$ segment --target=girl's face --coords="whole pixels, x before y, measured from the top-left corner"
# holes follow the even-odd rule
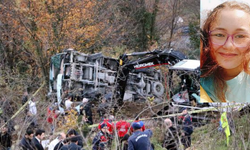
[[[225,9],[220,12],[217,16],[216,21],[211,25],[210,36],[210,43],[212,44],[211,49],[212,55],[218,64],[220,66],[226,70],[242,70],[242,65],[241,65],[244,59],[244,55],[247,50],[248,52],[250,41],[250,15],[247,13],[241,10],[233,9]]]

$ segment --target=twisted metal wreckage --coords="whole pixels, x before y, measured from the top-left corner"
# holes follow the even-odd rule
[[[187,59],[185,55],[180,52],[172,50],[157,50],[145,52],[136,52],[129,54],[122,54],[119,59],[110,58],[105,56],[101,53],[91,54],[87,54],[76,51],[72,49],[67,49],[61,53],[54,55],[51,59],[49,95],[54,96],[61,112],[65,112],[61,104],[63,103],[62,96],[66,91],[71,93],[80,99],[84,97],[91,99],[93,101],[103,96],[111,100],[108,102],[115,106],[121,106],[126,101],[132,101],[134,102],[145,101],[152,97],[155,103],[161,103],[166,95],[165,93],[170,93],[168,96],[173,106],[183,107],[187,107],[194,110],[201,109],[215,105],[205,104],[200,101],[199,92],[200,61]],[[173,85],[173,75],[177,75],[181,80],[181,90],[175,93]],[[164,76],[161,70],[155,67],[160,65],[164,65],[168,67],[167,82],[168,90],[164,84]],[[197,113],[196,116],[197,120],[211,120],[206,116]],[[170,110],[168,106],[160,110],[158,114],[164,115],[164,111]],[[191,101],[199,105],[192,106]],[[80,105],[75,108],[79,111]],[[128,57],[137,58],[133,60]]]

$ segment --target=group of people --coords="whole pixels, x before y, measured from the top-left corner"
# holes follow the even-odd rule
[[[119,143],[117,149],[126,150],[136,150],[153,149],[153,147],[150,141],[150,137],[152,136],[152,131],[149,129],[145,129],[145,126],[143,122],[139,120],[139,117],[136,117],[135,121],[130,124],[130,123],[126,121],[124,116],[121,116],[119,121],[115,123],[112,122],[112,119],[108,118],[109,117],[105,114],[101,122],[99,123],[98,128],[99,131],[94,138],[92,142],[93,147],[91,148],[94,150],[103,150],[106,148],[111,148],[112,144],[112,141],[115,140]],[[117,139],[114,138],[117,137]]]
[[[180,122],[181,126],[180,127],[175,125],[174,125],[172,120],[168,118],[164,120],[165,130],[164,134],[164,138],[162,146],[167,149],[170,150],[178,150],[181,144],[183,145],[184,149],[186,149],[190,147],[191,145],[191,136],[193,132],[193,128],[192,119],[187,110],[187,108],[182,108],[181,111],[182,116],[179,116],[177,121]]]
[[[114,122],[114,116],[110,115],[104,114],[102,119],[97,128],[98,131],[92,141],[92,150],[103,150],[108,148],[111,149],[113,140],[118,144],[116,149],[127,150],[142,150],[146,149],[153,150],[155,146],[149,141],[153,134],[154,129],[146,129],[144,122],[140,120],[139,116],[136,116],[133,122],[126,121],[124,116],[120,116],[120,121]],[[163,120],[166,127],[164,136],[164,140],[162,146],[168,149],[174,150],[180,148],[180,144],[179,140],[183,144],[185,149],[191,146],[191,135],[193,131],[192,120],[185,107],[182,111],[182,116],[178,117],[181,122],[183,132],[179,132],[170,119]],[[76,149],[83,149],[83,136],[77,133],[77,131],[73,129],[69,129],[67,133],[61,132],[56,136],[54,140],[50,139],[51,142],[47,146],[49,150],[66,150],[70,148]],[[42,145],[42,142],[45,138],[45,130],[37,128],[31,128],[29,126],[19,144],[20,148],[24,150],[45,150],[45,145]],[[0,138],[0,143],[6,150],[10,150],[12,144],[11,135],[7,132],[7,128],[5,127],[1,129]],[[54,134],[49,137],[55,136]]]
[[[76,130],[72,129],[69,129],[66,135],[64,132],[59,133],[56,138],[49,143],[46,147],[49,147],[48,148],[48,150],[71,150],[69,149],[76,150],[83,150],[83,140],[82,136],[79,135]],[[44,150],[45,148],[45,147],[42,143],[42,139],[43,141],[45,136],[45,131],[40,129],[38,129],[34,132],[32,129],[28,128],[24,136],[21,140],[19,144],[19,147],[23,150]]]
[[[117,149],[122,150],[142,150],[146,149],[153,150],[154,146],[149,139],[152,137],[154,129],[146,129],[144,122],[137,117],[134,121],[130,123],[126,121],[124,116],[121,116],[119,121],[113,122],[115,116],[109,116],[105,114],[101,121],[97,127],[98,132],[97,132],[92,141],[91,148],[94,150],[104,150],[114,148],[112,144],[114,140],[117,144]],[[63,132],[48,136],[47,135],[45,140],[45,130],[40,129],[36,129],[28,128],[19,143],[19,147],[24,150],[44,150],[46,146],[50,150],[66,150],[71,149],[78,150],[82,150],[84,145],[83,142],[83,136],[79,134],[75,129],[69,129],[66,134]],[[165,128],[162,129],[164,136],[162,143],[162,147],[168,150],[176,150],[180,149],[182,143],[184,149],[188,149],[191,145],[191,136],[193,132],[193,128],[192,119],[188,112],[187,108],[181,108],[181,115],[176,118],[178,122],[173,123],[173,118],[166,118],[163,123]],[[222,113],[220,121],[222,130],[225,132],[227,139],[227,146],[229,143],[229,138],[230,134],[234,133],[234,124],[232,119],[229,113]],[[10,150],[12,145],[12,137],[8,130],[7,126],[2,126],[0,134],[0,148],[4,150]],[[49,139],[50,143],[42,145],[42,141],[45,141]],[[55,139],[52,140],[52,137],[56,135]]]
[[[66,114],[68,113],[66,112],[72,109],[77,109],[77,112],[80,113],[78,114],[83,116],[84,123],[85,122],[91,125],[92,123],[93,125],[92,112],[91,107],[91,103],[90,103],[88,98],[83,98],[82,101],[76,102],[72,101],[74,100],[74,98],[72,94],[68,94],[64,103],[65,105]],[[78,105],[77,107],[75,106]]]
[[[127,122],[123,115],[118,122],[114,123],[113,124],[112,119],[108,119],[106,114],[103,119],[98,126],[99,131],[94,138],[92,142],[93,147],[91,148],[94,150],[103,150],[106,148],[110,148],[115,136],[119,138],[117,139],[118,145],[117,149],[124,150],[154,150],[154,145],[150,142],[150,138],[151,138],[153,134],[153,130],[145,128],[144,122],[139,120],[139,116],[131,123]],[[178,118],[181,123],[181,131],[179,127],[173,125],[172,121],[168,118],[164,120],[165,130],[164,136],[164,140],[162,146],[167,149],[174,150],[178,150],[181,142],[186,150],[188,148],[191,146],[191,137],[193,130],[192,119],[188,112],[186,108],[182,108],[182,115],[178,117]]]
[[[98,126],[98,131],[92,141],[92,150],[101,150],[107,148],[111,148],[113,140],[114,141],[119,144],[118,145],[117,149],[130,150],[140,150],[147,149],[154,150],[154,145],[149,141],[153,134],[154,129],[146,129],[143,121],[140,121],[139,116],[136,116],[134,121],[130,123],[131,122],[126,121],[124,116],[120,116],[119,121],[113,122],[115,116],[103,114],[107,112],[103,112],[102,119]],[[45,145],[42,146],[41,141],[43,141],[45,136],[45,130],[39,129],[38,122],[36,118],[37,113],[36,102],[34,98],[33,98],[28,102],[28,96],[26,91],[23,98],[23,104],[28,103],[26,111],[27,115],[25,120],[31,121],[28,123],[33,125],[29,126],[19,144],[20,147],[24,150],[43,150],[45,147]],[[165,133],[164,140],[162,146],[166,148],[171,150],[176,149],[180,146],[179,141],[182,136],[181,141],[185,148],[190,147],[191,143],[191,135],[193,130],[192,123],[191,119],[187,112],[187,109],[181,110],[183,114],[180,118],[183,126],[182,128],[183,132],[179,132],[170,119],[166,119],[164,123],[167,129]],[[75,129],[70,129],[66,134],[62,132],[58,134],[56,138],[50,142],[47,146],[49,150],[65,150],[70,147],[73,147],[77,149],[83,149],[83,137],[78,134]],[[50,133],[54,134],[55,128],[54,120],[56,120],[59,114],[56,110],[57,110],[56,106],[52,105],[47,108],[47,121],[51,126],[51,131]],[[9,150],[12,144],[11,135],[7,131],[6,127],[1,129],[0,138],[0,142],[3,147],[7,150]],[[72,108],[74,109],[72,99],[74,98],[70,95],[68,95],[64,103],[66,108],[66,111]],[[83,98],[83,104],[80,108],[82,114],[86,112],[86,106],[89,99]],[[92,125],[92,118],[88,119]]]
[[[92,144],[92,150],[101,150],[107,148],[111,148],[112,144],[114,140],[118,143],[117,149],[130,150],[140,150],[147,149],[154,150],[154,145],[149,141],[153,134],[153,131],[149,129],[146,129],[143,121],[140,121],[138,116],[136,116],[134,121],[130,123],[126,121],[124,116],[121,116],[119,121],[115,123],[113,122],[114,116],[108,116],[105,111],[102,116],[102,119],[98,126],[98,130],[99,130],[93,139]],[[28,95],[25,91],[23,98],[23,104],[28,103],[26,109],[27,114],[25,120],[28,120],[32,126],[29,126],[19,144],[20,147],[24,150],[42,150],[46,147],[41,144],[44,139],[45,134],[45,130],[39,129],[38,125],[37,114],[37,110],[35,98],[33,98],[28,102]],[[76,149],[83,149],[83,137],[78,134],[75,129],[70,129],[66,134],[62,132],[58,134],[56,138],[50,142],[47,146],[49,150],[65,150],[70,147]],[[175,132],[175,128],[172,123],[170,119],[164,121],[167,128],[164,140],[163,147],[169,149],[169,147],[178,149],[179,145],[179,142],[175,140],[171,142],[171,139],[176,139],[172,137],[179,137],[179,132]],[[182,117],[184,127],[183,128],[183,135],[180,136],[186,137],[181,140],[185,148],[190,147],[191,143],[191,133],[188,126],[192,126],[191,122],[190,117],[184,117],[187,113],[185,108],[183,119]],[[52,105],[47,108],[47,121],[51,126],[51,133],[55,133],[55,121],[60,113],[57,112],[58,109],[56,105]],[[81,107],[80,108],[80,115],[88,116],[85,119],[86,123],[93,124],[92,117],[91,106],[89,106],[88,99],[83,98]],[[8,150],[12,146],[11,136],[4,130],[7,128],[3,128],[1,134],[0,141],[3,146]],[[66,112],[71,109],[75,109],[73,100],[73,96],[69,94],[64,102]]]
[[[42,146],[41,142],[44,138],[45,134],[45,131],[41,129],[37,129],[35,133],[34,132],[33,130],[28,128],[26,131],[25,135],[24,136],[21,140],[19,146],[20,144],[20,147],[24,150],[44,150],[43,146]]]
[[[54,132],[56,127],[57,125],[58,127],[58,120],[62,119],[63,121],[61,122],[65,123],[70,119],[67,117],[72,115],[68,115],[72,113],[77,116],[75,117],[81,116],[82,119],[81,119],[83,123],[85,123],[89,125],[91,125],[93,124],[92,115],[91,104],[87,98],[83,98],[82,101],[75,102],[73,99],[74,99],[74,96],[71,94],[67,94],[66,98],[65,96],[65,101],[63,102],[64,106],[64,111],[60,111],[59,107],[57,103],[52,104],[47,107],[47,121],[50,125],[51,129],[51,132]],[[61,119],[58,119],[59,118]]]

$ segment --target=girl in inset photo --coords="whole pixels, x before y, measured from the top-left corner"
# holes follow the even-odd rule
[[[212,10],[208,15],[202,26],[201,37],[201,57],[200,55],[201,63],[201,78],[200,82],[201,86],[201,99],[206,102],[250,102],[250,66],[249,62],[250,58],[250,9],[249,5],[241,2],[232,1],[228,1],[219,5]]]

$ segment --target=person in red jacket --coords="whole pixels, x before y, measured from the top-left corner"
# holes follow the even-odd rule
[[[101,128],[99,132],[97,133],[92,142],[92,150],[105,150],[107,146],[110,139],[110,135],[109,135],[107,126],[105,123],[100,126]]]
[[[134,117],[136,118],[135,121],[130,124],[133,125],[133,123],[135,123],[139,122],[141,126],[141,131],[145,131],[145,127],[144,122],[139,120],[139,116],[137,115]],[[133,128],[130,128],[131,133],[133,133]]]
[[[114,124],[113,125],[112,120],[108,119],[108,115],[106,114],[105,113],[103,120],[101,122],[100,124],[99,122],[98,129],[101,129],[101,125],[104,124],[106,124],[108,129],[110,135],[111,134],[112,135],[113,134]]]
[[[126,135],[130,127],[130,123],[128,123],[128,122],[124,120],[124,116],[121,116],[121,120],[116,123],[116,127],[118,136],[120,140],[125,136],[125,133]]]
[[[116,126],[118,138],[120,143],[119,146],[120,148],[118,149],[122,149],[122,145],[126,144],[122,142],[125,141],[126,143],[129,136],[128,132],[130,127],[130,123],[128,123],[128,122],[123,119],[125,119],[124,116],[121,116],[121,120],[116,123]]]
[[[47,122],[50,124],[51,128],[52,133],[55,129],[56,125],[56,120],[60,113],[58,113],[60,112],[55,109],[57,109],[55,104],[51,106],[48,106],[47,111]]]
[[[98,125],[98,129],[101,129],[101,126],[104,124],[108,125],[107,126],[108,134],[110,135],[108,143],[108,147],[111,147],[112,143],[113,136],[114,124],[113,125],[112,120],[108,119],[108,115],[106,114],[105,114],[103,119],[101,123]]]

